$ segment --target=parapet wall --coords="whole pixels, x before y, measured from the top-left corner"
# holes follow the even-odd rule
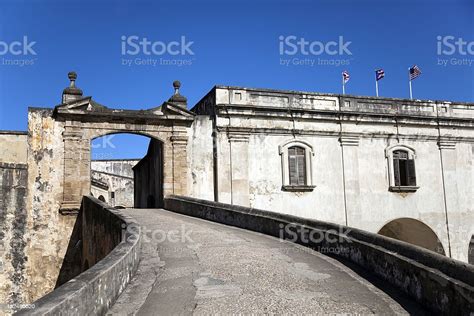
[[[133,276],[138,268],[141,236],[138,229],[133,229],[136,223],[133,219],[112,208],[95,198],[87,196],[83,198],[80,212],[82,227],[82,231],[80,241],[82,245],[81,263],[83,272],[76,277],[70,280],[50,293],[31,304],[32,309],[21,310],[17,315],[60,315],[65,313],[69,315],[103,315],[117,299]]]
[[[7,313],[17,305],[25,301],[21,290],[25,283],[25,273],[27,258],[26,252],[27,242],[26,232],[27,212],[26,204],[28,172],[26,164],[12,163],[5,163],[0,161],[0,314]]]
[[[11,131],[0,131],[0,144],[1,148],[0,155],[0,162],[10,163],[25,164],[27,163],[27,132]]]
[[[437,313],[461,315],[467,315],[474,311],[474,266],[455,260],[407,243],[375,234],[352,228],[329,223],[255,209],[185,197],[177,196],[171,196],[165,199],[165,208],[172,211],[250,230],[293,241],[321,252],[347,260],[351,261],[375,274],[403,291],[424,306]],[[324,236],[324,238],[310,238],[312,236]]]

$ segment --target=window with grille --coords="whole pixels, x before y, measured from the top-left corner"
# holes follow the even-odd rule
[[[297,146],[292,147],[288,148],[289,178],[289,184],[296,186],[302,186],[306,184],[306,169],[305,148]]]
[[[395,186],[416,186],[416,180],[415,163],[414,158],[410,156],[408,152],[403,150],[397,150],[393,152],[393,162],[394,182]]]

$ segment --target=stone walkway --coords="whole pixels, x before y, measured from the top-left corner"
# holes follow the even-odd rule
[[[129,209],[125,212],[137,219],[146,235],[142,248],[142,257],[137,274],[111,309],[108,315],[180,315],[195,314],[199,315],[220,314],[318,314],[339,313],[362,314],[394,314],[423,313],[421,309],[391,288],[380,289],[338,261],[303,247],[268,236],[162,210]]]

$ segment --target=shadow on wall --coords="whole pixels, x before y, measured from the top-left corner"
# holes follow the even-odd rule
[[[438,253],[444,255],[446,255],[441,242],[433,230],[427,225],[420,221],[410,218],[399,218],[391,221],[382,227],[378,233],[378,234],[413,244]]]
[[[146,156],[142,159],[133,167],[134,179],[134,208],[162,208],[164,203],[163,190],[163,146],[162,142],[152,138],[150,142]]]
[[[83,199],[80,210],[77,216],[72,233],[69,239],[68,247],[56,282],[55,289],[88,269],[103,258],[115,248],[120,242],[122,238],[122,233],[121,229],[116,229],[121,227],[120,220],[118,217],[106,211],[108,205],[91,197]]]
[[[78,275],[83,272],[82,265],[82,216],[81,211],[77,216],[69,241],[65,256],[55,285],[55,289]]]
[[[474,235],[472,235],[471,238],[468,249],[468,263],[470,264],[474,264]]]

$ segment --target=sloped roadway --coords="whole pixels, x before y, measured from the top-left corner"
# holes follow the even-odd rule
[[[347,266],[334,259],[296,244],[258,233],[219,224],[159,209],[126,209],[126,213],[138,221],[144,237],[138,272],[110,310],[108,315],[141,315],[280,314],[381,314],[385,315],[402,314],[426,314],[419,306],[383,282],[354,267]]]

